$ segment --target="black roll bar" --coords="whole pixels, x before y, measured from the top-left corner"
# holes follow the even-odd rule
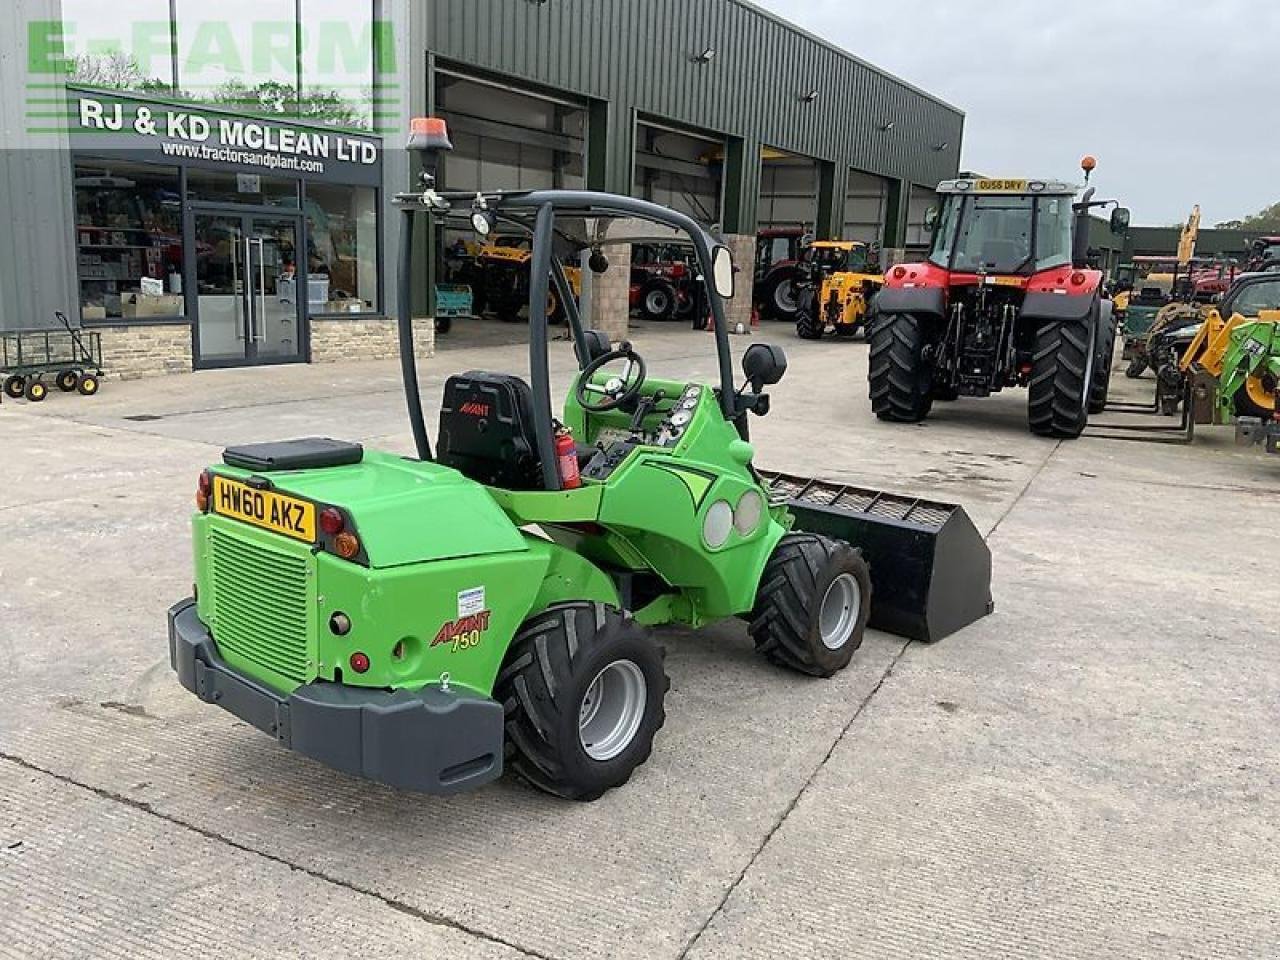
[[[399,353],[408,412],[419,461],[431,461],[433,457],[425,422],[417,374],[416,356],[412,318],[412,278],[413,244],[415,210],[411,208],[402,209],[399,266],[397,282]]]
[[[548,319],[546,309],[553,257],[555,210],[550,202],[538,206],[534,229],[533,251],[530,266],[530,370],[532,383],[534,427],[544,489],[548,491],[562,490],[554,448],[548,351]]]

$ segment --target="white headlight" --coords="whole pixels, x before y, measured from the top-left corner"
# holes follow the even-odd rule
[[[727,501],[717,501],[708,510],[703,527],[703,534],[704,540],[708,547],[715,549],[722,547],[727,541],[734,524],[734,512]]]
[[[757,530],[764,512],[764,499],[757,490],[748,490],[739,501],[734,513],[734,525],[740,534],[745,537],[751,535]]]

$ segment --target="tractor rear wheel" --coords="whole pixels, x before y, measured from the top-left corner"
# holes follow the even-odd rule
[[[1249,377],[1241,387],[1234,398],[1234,408],[1237,416],[1254,417],[1261,418],[1268,423],[1275,415],[1277,411],[1274,389],[1269,390],[1261,377]]]
[[[761,314],[764,319],[783,321],[793,321],[797,319],[797,314],[800,306],[793,268],[778,269],[765,280],[760,298],[762,302]]]
[[[520,627],[495,685],[495,698],[503,704],[510,764],[519,776],[540,789],[566,799],[590,801],[625,783],[651,753],[653,739],[665,721],[664,698],[670,685],[663,668],[663,652],[649,632],[626,613],[600,603],[574,602],[552,606]]]
[[[870,360],[869,377],[872,408],[878,418],[885,421],[912,423],[924,420],[931,409],[934,385],[931,365],[925,359],[925,333],[922,321],[912,314],[879,314],[873,321],[870,334]]]
[[[1114,359],[1116,338],[1116,323],[1113,315],[1100,330],[1098,340],[1098,348],[1095,354],[1093,375],[1090,390],[1088,414],[1101,414],[1105,409],[1107,404]]]
[[[1057,322],[1044,324],[1037,332],[1034,347],[1028,397],[1028,419],[1030,430],[1040,436],[1072,439],[1080,436],[1088,422],[1088,394],[1091,386],[1097,332],[1096,313],[1087,322]]]
[[[859,552],[845,542],[811,534],[800,533],[783,536],[766,566],[760,582],[748,629],[758,651],[773,663],[813,676],[828,678],[846,667],[862,642],[870,611],[871,587],[869,568]]]
[[[640,291],[640,308],[643,318],[650,321],[670,321],[676,314],[678,297],[674,286],[665,280],[659,278],[648,281]]]

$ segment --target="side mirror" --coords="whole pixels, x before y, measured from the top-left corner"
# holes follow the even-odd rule
[[[713,274],[714,288],[722,299],[732,299],[734,295],[734,267],[731,254],[728,248],[723,246],[717,246],[713,252]]]
[[[1121,207],[1117,207],[1112,212],[1110,220],[1110,227],[1112,234],[1121,235],[1127,232],[1129,228],[1131,220],[1131,214],[1129,209]]]
[[[753,390],[758,393],[764,387],[778,383],[787,371],[787,360],[785,354],[780,347],[760,343],[751,345],[743,356],[742,365],[745,378]]]
[[[925,212],[923,225],[926,231],[930,233],[934,232],[937,227],[939,213],[937,207],[930,207]]]
[[[581,367],[583,368],[611,351],[612,347],[609,337],[603,330],[589,329],[583,332],[588,357],[583,357],[575,343],[575,353]]]

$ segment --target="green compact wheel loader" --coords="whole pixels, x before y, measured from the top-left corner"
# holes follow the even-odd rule
[[[535,786],[563,797],[588,801],[625,782],[648,755],[663,720],[667,678],[654,627],[742,618],[758,652],[782,667],[825,678],[848,666],[867,625],[934,642],[990,612],[990,555],[961,508],[757,470],[746,419],[769,413],[767,387],[782,378],[787,362],[779,349],[754,343],[743,357],[744,384],[735,384],[724,303],[733,294],[734,270],[728,250],[683,214],[632,198],[580,191],[453,193],[435,190],[439,152],[451,148],[443,121],[415,121],[411,146],[422,158],[421,189],[395,197],[401,216],[399,323],[402,373],[417,456],[409,458],[323,438],[234,447],[199,477],[194,522],[195,594],[169,610],[170,659],[182,685],[295,750],[340,770],[403,788],[447,795],[495,780],[507,765]],[[530,311],[530,378],[473,370],[447,380],[435,450],[426,429],[415,361],[409,287],[415,219],[468,218],[477,233],[526,231],[533,239],[530,303],[542,304],[554,288],[564,305],[580,368],[557,420],[552,412],[545,312]],[[593,270],[609,269],[601,246],[629,242],[691,243],[708,290],[720,376],[712,385],[652,376],[637,350],[584,327],[561,264],[590,250]]]

